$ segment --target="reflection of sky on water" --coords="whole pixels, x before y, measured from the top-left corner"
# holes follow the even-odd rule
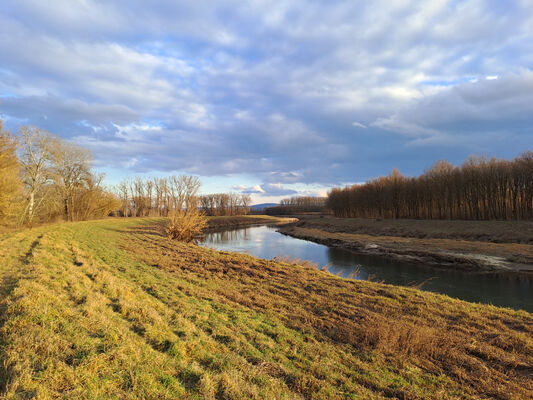
[[[260,258],[271,259],[277,256],[287,256],[312,261],[320,267],[327,265],[330,272],[345,277],[360,279],[369,279],[397,285],[413,285],[426,281],[422,288],[470,301],[481,302],[521,309],[533,312],[533,277],[527,275],[466,273],[452,270],[434,268],[388,260],[379,257],[357,254],[347,250],[327,246],[286,236],[276,232],[276,227],[257,226],[208,234],[200,244],[221,250],[230,251],[245,252]]]

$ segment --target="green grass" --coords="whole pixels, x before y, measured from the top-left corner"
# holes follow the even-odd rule
[[[161,232],[162,219],[111,219],[107,220],[45,226],[30,230],[8,232],[0,236],[0,325],[1,351],[0,390],[4,398],[163,399],[177,398],[196,399],[263,399],[474,398],[527,398],[532,393],[533,316],[527,313],[463,302],[409,288],[344,280],[302,265],[262,260],[240,254],[219,252],[168,240]]]

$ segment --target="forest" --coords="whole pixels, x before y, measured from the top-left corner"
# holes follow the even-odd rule
[[[533,220],[533,152],[529,151],[511,160],[471,156],[460,166],[455,166],[445,160],[440,160],[418,177],[406,177],[395,168],[390,175],[370,180],[364,184],[332,189],[328,195],[327,205],[336,217],[351,218],[388,218],[490,220]]]

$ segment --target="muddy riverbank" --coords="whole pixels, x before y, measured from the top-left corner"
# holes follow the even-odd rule
[[[280,227],[279,231],[286,235],[319,243],[334,247],[340,247],[364,254],[374,255],[414,263],[419,263],[431,266],[450,268],[468,271],[504,271],[524,273],[533,273],[533,245],[513,242],[509,243],[497,243],[486,241],[431,237],[415,237],[416,228],[404,229],[400,235],[401,226],[393,226],[387,221],[388,226],[380,227],[370,221],[352,221],[327,217],[325,218],[304,218],[295,223]],[[498,237],[503,238],[505,233],[499,233],[493,230],[491,234],[493,238]],[[433,229],[433,236],[442,235],[437,229]],[[518,238],[522,235],[518,231],[514,238]],[[395,236],[383,233],[396,232]],[[448,230],[447,235],[452,235]],[[371,234],[366,232],[375,232]]]

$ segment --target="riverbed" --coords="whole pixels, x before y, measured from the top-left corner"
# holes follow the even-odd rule
[[[208,233],[199,244],[218,250],[244,252],[259,258],[270,259],[277,257],[288,257],[312,261],[319,268],[326,267],[333,274],[346,278],[369,280],[403,286],[416,286],[423,290],[435,292],[468,301],[490,304],[533,312],[533,276],[529,274],[473,272],[466,272],[450,269],[438,268],[385,259],[381,257],[359,254],[342,248],[332,247],[284,235],[278,232],[276,226],[263,225]]]

